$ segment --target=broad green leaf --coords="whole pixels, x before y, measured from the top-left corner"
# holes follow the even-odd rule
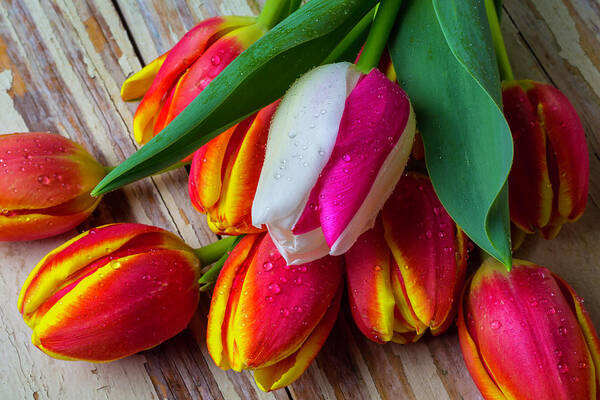
[[[282,96],[295,79],[313,67],[321,64],[337,45],[376,4],[378,0],[312,0],[284,20],[240,55],[209,84],[169,125],[147,144],[107,175],[94,190],[93,195],[104,193],[160,171],[190,154],[222,131]]]
[[[506,180],[512,163],[512,139],[508,125],[502,113],[500,80],[483,0],[410,0],[402,13],[390,41],[392,58],[399,82],[409,95],[417,116],[418,126],[424,141],[427,167],[437,194],[450,215],[476,244],[509,267],[511,263],[510,229]]]

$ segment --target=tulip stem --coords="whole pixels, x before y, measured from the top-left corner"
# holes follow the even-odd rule
[[[507,52],[500,25],[499,17],[493,0],[485,0],[485,5],[493,42],[502,81],[503,80],[514,80],[514,76]]]
[[[200,291],[207,291],[216,281],[221,270],[234,247],[240,242],[244,235],[239,236],[231,236],[223,239],[203,248],[196,250],[196,255],[200,251],[219,244],[220,249],[212,254],[213,258],[209,264],[201,263],[205,266],[214,263],[200,278],[198,282],[200,285]],[[219,252],[220,251],[219,257],[215,258]]]
[[[293,0],[267,0],[266,3],[257,19],[257,24],[261,25],[265,30],[269,30],[276,25],[299,7],[301,1]]]
[[[219,260],[223,255],[229,251],[238,238],[237,236],[227,236],[219,240],[208,245],[194,250],[195,253],[198,258],[203,266],[209,265]]]
[[[356,58],[356,54],[364,42],[370,26],[373,20],[377,7],[373,7],[371,11],[365,15],[333,50],[327,58],[321,63],[324,65],[352,59],[351,57]],[[354,48],[353,54],[349,55],[347,54]]]
[[[396,20],[402,0],[382,0],[380,3],[361,55],[359,60],[356,64],[358,70],[366,74],[372,69],[377,66],[387,42],[390,33]]]

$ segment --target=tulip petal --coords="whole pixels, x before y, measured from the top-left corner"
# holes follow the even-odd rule
[[[347,99],[334,149],[328,162],[325,166],[314,190],[318,190],[320,223],[332,255],[344,254],[352,245],[360,234],[373,226],[375,218],[400,178],[412,147],[415,130],[415,118],[408,98],[399,86],[391,81],[377,69],[373,69],[370,73],[361,79]]]
[[[215,40],[234,29],[251,24],[255,21],[255,18],[228,16],[210,18],[197,25],[184,36],[170,51],[151,85],[137,109],[134,118],[134,135],[137,143],[145,143],[153,137],[153,122],[162,104],[164,95],[169,92],[181,76],[205,51]]]
[[[581,328],[587,344],[593,364],[590,368],[594,368],[592,375],[596,377],[596,392],[599,397],[600,395],[600,341],[598,334],[588,313],[584,306],[584,300],[576,294],[572,287],[569,284],[556,274],[552,274],[563,294],[571,306],[575,314]],[[584,364],[580,364],[577,366],[585,368]]]
[[[174,335],[185,328],[195,309],[199,296],[197,282],[199,269],[197,260],[192,252],[177,250],[158,250],[152,253],[143,253],[111,261],[83,279],[56,302],[35,324],[32,340],[37,347],[53,356],[65,359],[75,359],[101,362],[114,360],[150,348]],[[115,298],[122,302],[118,307],[114,307]],[[164,313],[165,309],[177,310],[177,312]],[[177,276],[177,280],[171,279],[173,275]]]
[[[511,219],[521,230],[530,233],[534,233],[536,228],[544,227],[549,221],[552,209],[553,192],[548,171],[546,136],[538,120],[537,102],[532,103],[525,92],[530,86],[530,81],[520,81],[518,82],[508,82],[503,85],[503,100],[504,112],[512,133],[514,145],[513,165],[509,177],[509,200]]]
[[[289,265],[298,265],[316,260],[328,255],[329,248],[320,227],[302,234],[295,235],[293,232],[286,228],[281,228],[278,224],[267,225],[268,231],[279,251],[286,260]]]
[[[391,253],[385,245],[383,227],[379,221],[374,228],[362,234],[345,255],[346,275],[349,301],[354,321],[363,334],[375,342],[382,343],[389,342],[394,334],[394,319],[395,302],[390,277],[390,261]]]
[[[340,286],[332,303],[329,307],[326,313],[310,335],[302,345],[298,351],[277,363],[268,367],[257,369],[254,373],[255,382],[260,389],[264,391],[270,391],[278,389],[288,385],[292,383],[300,377],[309,366],[323,346],[337,318],[341,301],[342,289]]]
[[[162,247],[183,250],[191,252],[190,248],[174,235],[159,228],[138,224],[113,224],[99,227],[83,233],[47,254],[36,266],[30,274],[24,284],[19,297],[18,307],[27,322],[30,315],[59,289],[67,281],[71,280],[83,269],[97,260],[109,256],[115,251],[133,243],[137,240],[149,240],[148,235],[157,234]]]
[[[577,220],[583,213],[587,201],[589,180],[589,161],[587,144],[584,131],[577,113],[565,95],[553,86],[534,82],[535,90],[527,91],[533,102],[537,100],[539,117],[549,141],[549,147],[548,152],[550,177],[555,194],[555,201],[549,226],[543,230],[544,236],[551,239],[556,236],[560,227],[564,222]]]
[[[264,159],[266,144],[270,122],[279,102],[277,102],[262,109],[251,122],[250,126],[236,138],[237,130],[228,146],[223,169],[223,182],[220,199],[215,210],[209,212],[209,225],[214,232],[224,234],[255,233],[264,230],[264,228],[254,228],[251,222],[251,213],[252,203],[260,175],[260,166]]]
[[[101,201],[102,197],[93,198],[89,195],[85,195],[85,205],[80,197],[70,202],[66,203],[64,207],[62,205],[45,209],[27,210],[20,210],[21,214],[13,212],[3,215],[0,214],[0,241],[14,241],[35,240],[54,236],[73,229],[89,217]]]
[[[590,399],[594,393],[595,377],[589,367],[592,362],[585,339],[577,320],[556,282],[547,269],[516,259],[510,273],[503,265],[490,258],[484,262],[473,278],[464,306],[466,328],[469,332],[487,369],[502,392],[509,398],[544,399]]]
[[[238,243],[229,256],[222,269],[217,280],[213,294],[208,318],[207,333],[207,348],[216,365],[223,369],[227,369],[231,368],[227,354],[228,352],[223,333],[223,328],[229,324],[228,306],[230,295],[236,275],[240,269],[245,268],[248,259],[254,251],[254,244],[260,239],[260,235],[247,235]]]
[[[234,343],[242,363],[249,368],[260,368],[276,363],[294,353],[298,350],[325,315],[336,293],[341,286],[343,273],[340,258],[327,257],[315,262],[293,267],[286,265],[285,259],[279,254],[269,235],[264,235],[261,240],[245,274],[240,292],[243,293],[235,310],[233,330],[226,332]]]
[[[256,227],[264,224],[276,226],[283,230],[291,230],[299,218],[306,204],[310,193],[333,150],[345,104],[346,99],[356,84],[360,74],[350,63],[339,63],[318,67],[299,78],[286,93],[272,121],[267,146],[265,159],[254,201],[252,212],[253,223]]]
[[[464,307],[465,295],[468,292],[471,285],[471,280],[470,278],[465,287],[459,306],[457,323],[458,327],[459,341],[465,363],[473,380],[485,399],[490,400],[507,400],[505,396],[500,390],[489,374],[481,355],[478,350],[477,345],[470,333],[465,320],[465,311]]]
[[[121,98],[125,101],[134,101],[143,97],[150,87],[154,79],[165,60],[168,54],[168,51],[145,66],[139,71],[128,77],[122,85],[121,90]]]
[[[456,301],[463,284],[466,268],[466,253],[465,238],[441,204],[428,177],[414,173],[408,173],[403,176],[383,208],[382,218],[385,229],[385,239],[393,254],[396,262],[401,267],[392,272],[400,274],[397,280],[403,282],[408,301],[418,321],[432,329],[432,333],[441,333],[443,328],[452,320]]]

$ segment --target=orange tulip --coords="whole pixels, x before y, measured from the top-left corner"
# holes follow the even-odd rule
[[[511,129],[514,143],[514,159],[508,182],[511,220],[520,229],[528,233],[534,233],[538,228],[546,239],[552,239],[557,235],[564,223],[576,221],[583,214],[588,196],[589,166],[588,150],[584,131],[576,111],[564,94],[553,86],[528,80],[503,82],[503,97],[504,113]]]
[[[513,268],[509,273],[504,266],[490,258],[484,262],[466,287],[463,300],[460,304],[458,323],[460,342],[466,364],[476,384],[486,399],[508,399],[531,400],[547,399],[566,400],[594,400],[598,398],[600,362],[600,341],[580,298],[566,282],[545,268],[520,260],[513,260]]]
[[[80,235],[49,253],[31,272],[20,293],[18,307],[26,323],[33,329],[32,343],[52,357],[69,360],[83,360],[102,362],[119,359],[157,345],[184,329],[190,320],[198,304],[200,264],[193,250],[173,234],[158,228],[137,224],[114,224],[95,228]]]
[[[467,239],[463,232],[457,227],[442,206],[434,192],[429,177],[409,172],[401,178],[392,195],[388,200],[374,228],[363,234],[345,255],[349,299],[354,320],[364,335],[375,342],[384,343],[390,341],[405,343],[417,341],[428,329],[435,335],[443,333],[454,320],[457,299],[464,282],[467,256]]]
[[[215,286],[209,314],[207,334],[208,351],[219,368],[236,370],[253,369],[256,384],[264,391],[277,389],[292,383],[306,370],[323,345],[337,317],[342,293],[342,270],[341,259],[328,256],[316,261],[297,266],[287,266],[268,234],[245,236],[231,253],[220,274]]]
[[[189,104],[224,68],[243,51],[262,36],[265,32],[264,28],[256,23],[256,18],[252,17],[224,16],[207,19],[194,27],[170,50],[127,79],[122,86],[121,95],[124,100],[135,100],[143,95],[143,98],[135,114],[133,127],[135,139],[139,144],[144,144],[157,134]]]
[[[16,241],[42,239],[63,233],[75,227],[88,217],[100,202],[101,197],[93,198],[89,193],[106,174],[105,168],[94,159],[85,149],[68,139],[54,133],[18,133],[0,136],[0,185],[3,189],[0,193],[0,241]]]
[[[197,210],[208,215],[207,222],[212,231],[218,234],[236,235],[261,232],[265,229],[252,226],[251,213],[252,204],[260,176],[271,119],[279,103],[276,102],[219,135],[195,152],[189,178],[189,192],[192,203]]]

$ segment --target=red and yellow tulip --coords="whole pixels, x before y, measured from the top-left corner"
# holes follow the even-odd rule
[[[134,100],[144,96],[135,113],[133,125],[135,140],[142,145],[158,133],[174,118],[236,57],[265,33],[265,28],[256,23],[256,18],[252,17],[224,16],[207,19],[194,27],[170,50],[127,79],[122,86],[121,95],[125,101]]]
[[[231,253],[220,274],[215,286],[208,319],[207,339],[208,349],[214,361],[220,368],[237,370],[252,369],[257,385],[265,391],[281,388],[296,380],[306,369],[322,347],[337,317],[341,299],[343,274],[341,259],[327,256],[317,261],[297,266],[288,266],[268,234],[245,236]]]
[[[467,239],[463,232],[456,226],[439,201],[428,177],[419,174],[409,173],[403,176],[385,205],[375,227],[363,234],[345,255],[348,291],[351,308],[355,322],[364,335],[375,342],[384,343],[390,341],[405,343],[417,341],[428,329],[435,335],[443,333],[453,321],[458,297],[463,286],[467,259]]]
[[[235,235],[260,232],[265,229],[252,226],[251,214],[252,204],[260,175],[271,120],[279,102],[276,102],[224,132],[199,149],[194,155],[189,178],[189,192],[192,203],[197,210],[208,215],[207,222],[212,231],[218,234]]]
[[[567,283],[547,269],[525,261],[515,260],[510,272],[501,264],[490,258],[485,261],[466,287],[459,311],[458,321],[460,342],[466,364],[476,384],[486,399],[564,399],[597,400],[600,374],[600,341],[580,298]]]
[[[528,233],[533,233],[539,229],[545,238],[550,239],[555,237],[565,222],[573,222],[582,216],[587,201],[589,173],[589,159],[584,129],[574,108],[564,94],[553,86],[529,80],[503,82],[503,98],[504,112],[512,133],[514,144],[514,159],[509,178],[509,196],[511,220],[520,229]]]
[[[42,239],[63,233],[77,226],[91,214],[100,201],[102,197],[92,198],[89,193],[106,174],[106,170],[83,147],[55,133],[30,133],[18,133],[0,136],[0,222],[0,241],[16,241]]]
[[[18,307],[26,323],[33,329],[32,343],[52,357],[69,360],[85,360],[99,362],[115,360],[155,346],[178,333],[186,327],[196,309],[199,297],[198,280],[201,266],[193,250],[173,234],[158,228],[137,224],[114,224],[95,228],[80,235],[49,253],[31,272],[20,293]]]

